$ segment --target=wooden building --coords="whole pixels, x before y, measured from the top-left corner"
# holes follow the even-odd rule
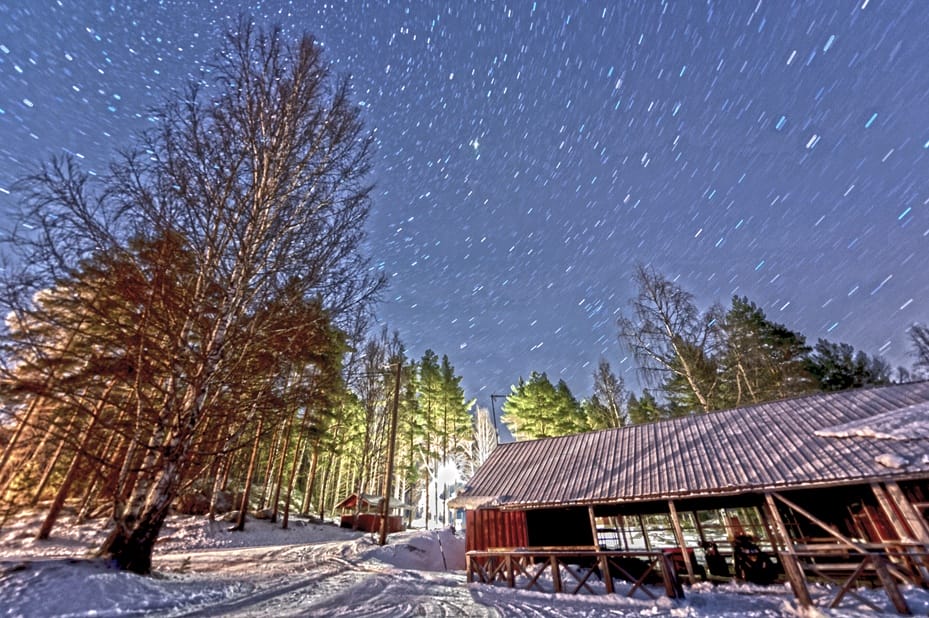
[[[340,527],[379,533],[381,529],[383,497],[369,494],[361,494],[360,499],[357,494],[351,494],[334,507],[340,511]],[[404,531],[403,517],[401,511],[409,507],[396,499],[391,498],[388,507],[388,533]]]
[[[909,611],[897,583],[929,586],[929,381],[876,388],[818,394],[643,425],[500,445],[449,504],[466,510],[466,544],[479,574],[496,552],[525,551],[541,548],[582,549],[606,567],[605,557],[627,554],[665,555],[681,580],[741,578],[764,583],[774,578],[789,581],[801,606],[812,605],[807,582],[812,579],[836,582],[839,593],[827,603],[836,607],[862,583],[883,587],[899,612]],[[760,556],[767,566],[753,562]]]

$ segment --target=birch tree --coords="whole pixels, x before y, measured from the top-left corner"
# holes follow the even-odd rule
[[[722,311],[717,305],[705,312],[700,312],[691,294],[652,268],[639,264],[633,277],[638,290],[636,297],[631,301],[629,312],[621,316],[618,321],[620,342],[634,355],[648,383],[661,386],[671,403],[685,412],[714,410],[719,408],[719,390],[721,378],[717,357],[720,341],[720,327]]]
[[[23,211],[3,239],[8,258],[3,300],[22,325],[31,315],[33,292],[73,279],[74,267],[91,257],[99,260],[116,255],[133,286],[134,302],[123,296],[132,324],[145,324],[145,337],[126,350],[126,358],[144,359],[153,372],[131,397],[131,425],[138,456],[129,459],[136,479],[131,493],[114,509],[114,527],[102,550],[122,568],[143,574],[150,571],[152,549],[170,506],[199,465],[194,456],[200,446],[211,448],[212,433],[249,409],[222,405],[232,385],[264,380],[288,368],[280,342],[297,345],[314,325],[297,325],[267,309],[285,297],[319,304],[319,320],[350,333],[383,284],[360,250],[369,206],[370,139],[350,98],[349,82],[333,78],[316,42],[307,36],[289,45],[278,28],[261,32],[244,19],[227,38],[201,81],[178,94],[152,115],[153,125],[102,174],[85,173],[71,160],[54,161],[19,185]],[[187,265],[183,282],[171,281],[143,260],[128,240],[170,238]],[[5,377],[14,379],[18,363],[32,352],[12,342],[3,358]],[[114,319],[122,312],[99,312],[95,328],[128,327]],[[109,289],[118,289],[112,268],[104,281]],[[171,300],[160,308],[155,299]]]

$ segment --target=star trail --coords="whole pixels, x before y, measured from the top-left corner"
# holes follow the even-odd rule
[[[71,153],[90,170],[105,168],[108,159],[149,123],[150,110],[188,81],[209,78],[203,71],[222,34],[244,13],[263,26],[279,23],[290,36],[309,31],[320,40],[336,73],[351,76],[353,94],[377,143],[368,251],[391,280],[377,317],[401,335],[414,359],[428,348],[449,356],[469,393],[483,402],[535,370],[566,381],[578,397],[587,395],[598,358],[605,357],[631,380],[634,368],[616,339],[616,318],[634,293],[629,278],[636,262],[650,263],[693,293],[702,307],[743,294],[763,307],[769,318],[807,336],[845,342],[908,367],[906,327],[927,317],[929,221],[929,3],[916,1],[550,2],[119,2],[38,0],[0,3],[0,209],[12,207],[14,181],[52,155]]]

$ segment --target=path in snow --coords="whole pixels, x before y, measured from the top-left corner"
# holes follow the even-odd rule
[[[206,585],[212,580],[217,585],[238,581],[247,585],[243,593],[201,609],[173,615],[196,617],[243,616],[357,616],[362,608],[365,616],[500,616],[494,608],[477,603],[465,583],[463,574],[413,571],[397,568],[379,561],[363,560],[344,557],[349,551],[345,542],[295,546],[275,546],[178,552],[160,555],[154,562],[155,570],[167,573],[177,573],[196,578]]]

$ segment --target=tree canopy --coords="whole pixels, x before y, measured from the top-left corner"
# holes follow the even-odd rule
[[[564,381],[560,380],[556,386],[552,384],[545,373],[533,372],[528,380],[520,378],[519,382],[511,387],[511,391],[504,402],[502,419],[516,438],[522,440],[565,435],[582,431],[588,428],[587,422],[579,404]]]
[[[23,209],[3,245],[17,268],[3,271],[10,333],[4,344],[4,375],[13,390],[22,394],[22,418],[38,409],[67,421],[80,409],[95,429],[107,426],[122,435],[124,459],[114,503],[114,530],[104,549],[122,567],[142,573],[149,571],[151,549],[171,503],[203,464],[196,454],[226,449],[243,428],[270,410],[287,410],[281,403],[292,394],[319,392],[332,366],[337,367],[344,334],[355,332],[383,284],[360,249],[369,208],[370,139],[350,98],[347,81],[333,78],[316,42],[309,35],[290,45],[277,28],[264,33],[243,20],[219,51],[208,75],[216,81],[209,90],[195,83],[172,98],[153,116],[154,124],[100,176],[81,171],[73,159],[55,160],[18,185]],[[311,382],[294,390],[299,379]]]

